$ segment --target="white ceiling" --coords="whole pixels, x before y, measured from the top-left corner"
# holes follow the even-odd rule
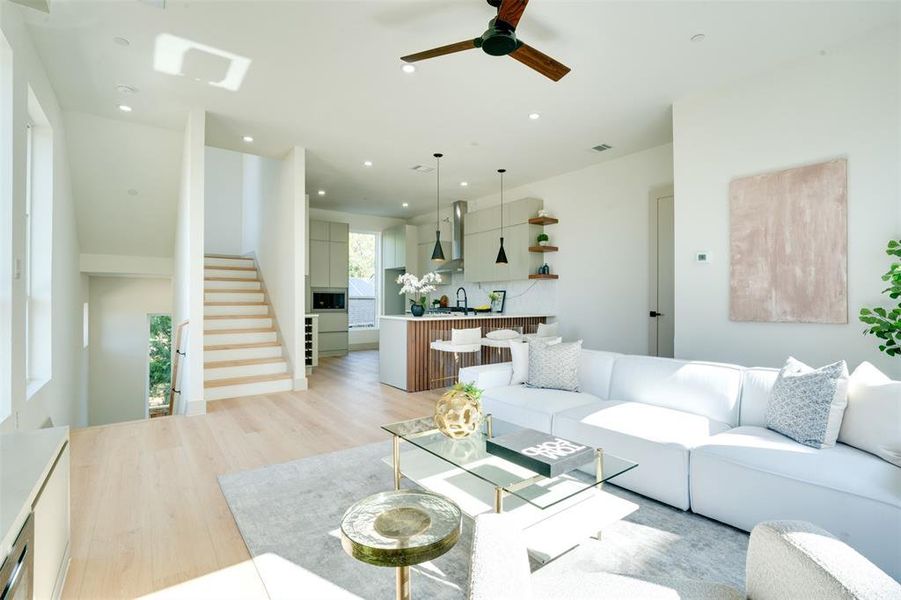
[[[308,148],[307,188],[315,207],[403,218],[429,209],[434,201],[434,177],[409,170],[415,164],[433,164],[432,152],[443,151],[442,188],[444,200],[475,198],[496,191],[498,167],[507,167],[511,187],[671,141],[671,105],[675,99],[757,73],[779,63],[813,54],[898,19],[898,2],[583,2],[532,0],[519,26],[519,37],[574,69],[556,84],[509,58],[494,58],[475,50],[419,63],[416,74],[402,74],[398,56],[480,35],[493,11],[483,0],[421,1],[168,2],[164,10],[148,2],[54,0],[50,17],[31,11],[30,27],[64,109],[182,131],[187,108],[196,104],[209,110],[208,144],[279,157],[295,144]],[[237,91],[211,86],[204,80],[221,78],[225,63],[208,55],[188,57],[189,77],[154,71],[155,42],[161,33],[176,36],[251,59],[245,78]],[[102,157],[95,153],[76,159],[82,168],[96,172],[113,162],[118,171],[138,177],[147,173],[143,163],[123,164],[128,156]],[[114,89],[120,82],[138,88],[138,94],[125,98]],[[120,114],[115,107],[124,100],[135,108],[131,114]],[[615,148],[601,155],[589,148],[604,142]],[[78,199],[89,213],[95,207],[79,193]],[[707,35],[701,44],[688,41],[697,32]],[[132,42],[126,48],[113,42],[118,35]],[[245,133],[255,136],[252,146],[240,141]],[[526,117],[534,110],[543,115],[535,122]]]

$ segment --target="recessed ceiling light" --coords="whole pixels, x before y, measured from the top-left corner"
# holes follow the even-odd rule
[[[536,120],[540,118],[540,114],[536,112],[533,112],[528,115],[530,120]]]
[[[468,186],[468,182],[466,181],[461,181],[460,184],[461,187],[466,187]]]
[[[252,143],[254,140],[254,138],[252,136],[246,135],[242,138],[244,142],[248,143]]]
[[[363,162],[363,166],[366,167],[372,167],[373,165],[372,161],[368,160],[366,160]]]
[[[116,84],[116,90],[120,93],[124,94],[129,95],[137,93],[137,89],[135,87],[125,84]]]
[[[130,41],[126,38],[122,37],[114,37],[113,39],[114,43],[121,46],[126,47],[130,45]]]
[[[408,63],[404,63],[402,66],[402,71],[405,73],[410,74],[415,73],[416,69],[415,65]]]
[[[409,203],[405,202],[403,202],[402,205],[403,208],[407,208],[409,205]]]
[[[126,113],[131,112],[133,110],[131,106],[123,104],[121,104],[117,106],[119,110]]]
[[[706,39],[706,35],[702,33],[701,33],[693,35],[690,39],[690,41],[696,43],[704,41]]]
[[[321,189],[317,192],[319,196],[324,196],[326,195],[326,191]]]
[[[138,195],[138,191],[136,189],[132,188],[127,190],[128,195],[132,196],[136,196]]]

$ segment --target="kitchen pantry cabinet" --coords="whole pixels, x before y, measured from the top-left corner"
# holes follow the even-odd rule
[[[382,269],[405,269],[409,272],[415,272],[418,267],[418,262],[408,263],[408,256],[411,261],[416,261],[418,255],[417,251],[418,241],[418,228],[404,224],[382,231]]]
[[[349,258],[348,252],[349,228],[348,224],[310,220],[310,242],[309,246],[310,260],[310,287],[346,288],[348,284]]]
[[[540,226],[528,224],[528,220],[544,205],[540,199],[527,198],[504,205],[504,246],[508,259],[508,265],[497,265],[495,261],[498,253],[501,233],[500,222],[501,218],[500,205],[466,214],[464,225],[464,279],[468,282],[482,282],[523,280],[536,271],[541,262],[541,256],[528,252],[528,247],[542,230]]]

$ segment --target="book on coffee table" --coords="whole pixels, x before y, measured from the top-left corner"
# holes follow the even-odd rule
[[[552,478],[575,469],[588,463],[594,455],[595,449],[589,446],[582,445],[559,437],[532,430],[527,429],[503,435],[486,440],[486,452],[528,469],[548,478]]]

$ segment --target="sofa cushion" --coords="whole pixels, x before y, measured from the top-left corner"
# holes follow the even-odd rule
[[[482,398],[483,409],[486,414],[490,414],[495,418],[510,422],[516,425],[548,433],[552,433],[552,425],[555,413],[577,406],[599,401],[597,397],[592,394],[549,389],[528,388],[522,385],[505,386],[484,391]]]
[[[738,366],[714,363],[682,361],[664,358],[637,356],[624,356],[617,359],[614,365],[609,400],[641,402],[691,413],[734,426],[738,424],[739,412],[739,397],[742,369]]]
[[[901,469],[870,454],[840,443],[831,448],[815,449],[798,443],[764,427],[744,426],[716,435],[691,451],[691,502],[693,511],[749,531],[760,521],[783,519],[803,519],[822,527],[848,543],[894,577],[901,577],[901,540],[896,536],[886,536],[885,531],[901,531]]]
[[[756,367],[743,370],[740,406],[740,425],[746,425],[766,427],[766,413],[773,386],[779,373],[779,369]]]
[[[615,455],[638,463],[638,467],[613,479],[613,483],[670,504],[684,510],[689,508],[688,478],[690,449],[706,441],[710,436],[729,429],[729,425],[702,416],[654,405],[632,402],[601,401],[564,410],[555,416],[553,433],[567,439],[600,448]]]
[[[848,402],[838,439],[843,443],[874,454],[879,457],[901,467],[901,381],[893,381],[867,361],[856,368],[849,380]]]
[[[603,400],[609,399],[610,389],[610,380],[615,362],[622,354],[604,351],[583,349],[581,355],[580,377],[581,390],[593,394]]]

